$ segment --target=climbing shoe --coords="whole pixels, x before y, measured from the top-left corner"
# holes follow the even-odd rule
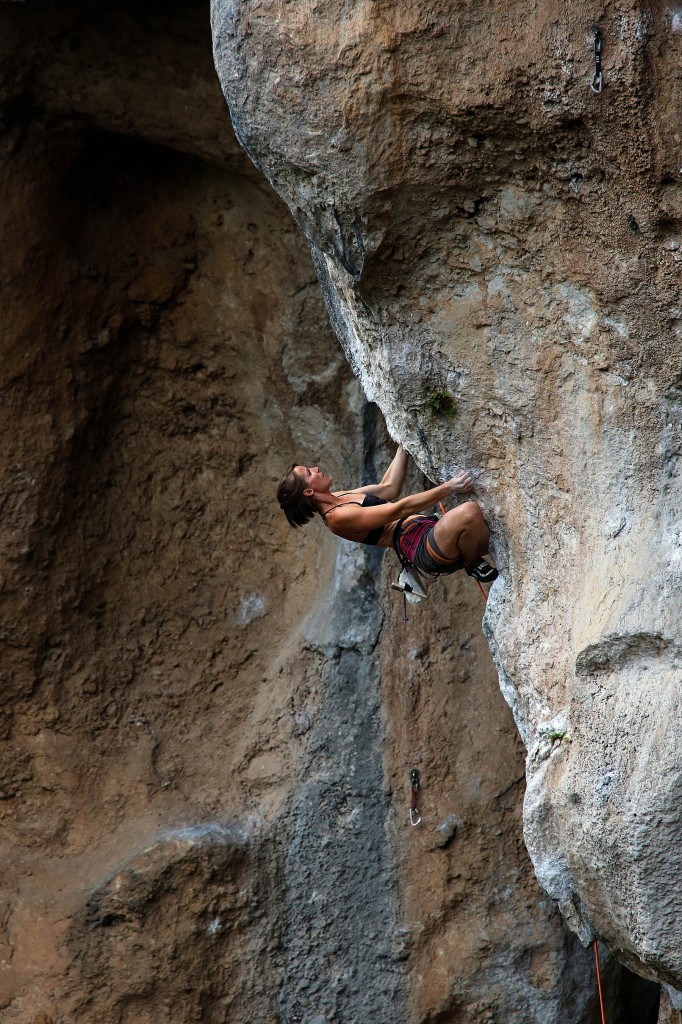
[[[404,593],[406,599],[412,603],[417,603],[427,597],[427,592],[415,573],[404,567],[398,578],[398,582],[391,585],[393,589]]]
[[[481,582],[486,583],[492,583],[498,577],[499,573],[497,569],[491,566],[485,559],[481,558],[465,567],[465,571],[468,575]]]

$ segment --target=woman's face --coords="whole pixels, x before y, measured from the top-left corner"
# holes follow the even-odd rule
[[[304,493],[309,496],[319,493],[325,493],[328,489],[331,483],[331,478],[320,471],[319,467],[294,466],[294,472],[303,479],[305,486]]]

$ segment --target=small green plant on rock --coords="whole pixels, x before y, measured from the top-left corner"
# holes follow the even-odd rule
[[[448,392],[442,391],[434,391],[429,396],[425,403],[425,408],[429,410],[435,415],[447,418],[453,418],[457,412],[457,405],[455,399]]]

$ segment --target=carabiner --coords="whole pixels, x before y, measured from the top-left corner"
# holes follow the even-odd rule
[[[419,811],[411,807],[409,813],[409,818],[411,826],[416,827],[421,821],[421,816]]]

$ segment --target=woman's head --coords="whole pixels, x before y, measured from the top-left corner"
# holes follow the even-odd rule
[[[301,467],[293,464],[287,471],[280,482],[277,493],[277,499],[290,525],[295,528],[303,526],[310,521],[318,510],[313,491],[309,486],[307,480],[300,472]]]

